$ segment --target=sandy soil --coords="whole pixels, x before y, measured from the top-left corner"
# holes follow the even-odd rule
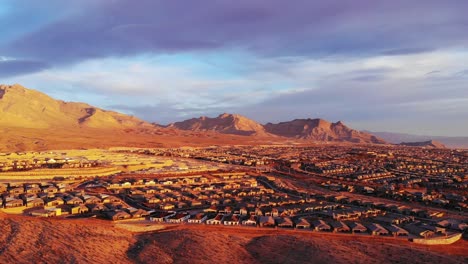
[[[254,228],[232,228],[195,225],[166,225],[166,229],[147,233],[139,233],[146,226],[142,223],[117,223],[96,219],[44,219],[0,214],[0,263],[206,263],[219,262],[242,263],[449,263],[464,263],[468,262],[467,241],[462,240],[452,245],[432,247],[413,244],[405,240],[383,239],[368,237],[323,235],[317,233],[286,230],[262,230]]]

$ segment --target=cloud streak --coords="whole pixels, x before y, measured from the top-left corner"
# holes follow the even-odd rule
[[[0,47],[0,51],[16,56],[27,57],[45,61],[51,64],[74,63],[87,59],[114,56],[126,56],[147,53],[165,53],[240,48],[264,56],[327,56],[331,55],[366,56],[378,54],[395,55],[419,53],[441,48],[464,46],[468,42],[468,37],[465,33],[468,28],[468,19],[463,10],[468,9],[468,4],[461,2],[441,1],[403,1],[381,2],[367,0],[349,1],[296,1],[287,3],[283,1],[218,1],[205,4],[183,1],[130,1],[118,0],[116,1],[84,1],[82,6],[68,16],[59,19],[31,32],[26,31],[23,35]],[[36,11],[30,8],[31,13]]]

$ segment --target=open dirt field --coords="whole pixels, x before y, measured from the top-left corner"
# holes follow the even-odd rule
[[[146,233],[139,232],[145,228],[118,228],[115,223],[94,219],[42,219],[1,214],[0,219],[0,263],[179,263],[205,263],[220,262],[243,263],[418,263],[464,263],[468,260],[467,241],[460,241],[452,245],[432,247],[418,245],[402,240],[316,234],[318,233],[281,230],[261,230],[253,228],[236,228],[195,225],[180,225],[168,226],[163,230]]]

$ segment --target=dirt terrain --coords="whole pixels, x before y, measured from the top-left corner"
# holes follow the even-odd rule
[[[218,227],[198,225],[179,225],[169,226],[165,230],[148,233],[134,233],[115,227],[115,223],[96,219],[42,219],[20,216],[1,215],[0,216],[0,263],[179,263],[210,263],[214,261],[222,263],[228,262],[235,263],[410,263],[466,263],[468,256],[466,249],[468,241],[461,241],[449,246],[430,247],[418,245],[402,240],[336,235],[286,230]]]

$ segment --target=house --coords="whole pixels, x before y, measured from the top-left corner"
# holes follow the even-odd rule
[[[275,221],[273,217],[271,216],[260,216],[259,221],[259,225],[262,227],[275,227]]]
[[[114,221],[121,220],[123,220],[128,219],[132,217],[132,215],[122,210],[119,210],[115,211],[110,211],[106,213],[106,216],[110,219]]]
[[[199,224],[203,223],[207,220],[208,216],[208,214],[204,213],[199,213],[195,215],[191,215],[189,219],[188,220],[187,219],[188,223],[192,223]]]
[[[408,236],[409,234],[409,232],[404,229],[393,224],[391,225],[385,225],[385,227],[392,235],[397,236]]]
[[[276,207],[272,209],[272,215],[273,217],[277,217],[281,215],[284,211],[284,208],[278,207],[280,208]]]
[[[83,200],[78,197],[72,196],[68,196],[68,197],[64,199],[66,203],[66,204],[71,205],[76,205],[83,204]]]
[[[435,233],[436,234],[446,234],[446,228],[438,226],[430,225],[424,223],[419,226],[425,229],[429,230]]]
[[[454,229],[456,230],[463,231],[467,229],[468,228],[468,224],[466,223],[461,222],[460,220],[452,219],[447,219],[438,222],[437,225],[441,227]]]
[[[42,209],[37,209],[39,210],[35,210],[29,213],[31,216],[42,217],[51,217],[56,216],[56,212],[52,210]]]
[[[170,217],[174,216],[177,213],[175,212],[157,212],[159,213],[154,213],[150,215],[149,220],[155,222],[164,222]]]
[[[249,212],[247,208],[246,207],[242,207],[241,209],[240,207],[239,213],[242,215],[248,215],[248,211]]]
[[[278,227],[289,228],[293,228],[294,226],[294,224],[290,217],[278,217],[276,218],[275,219],[276,224]]]
[[[193,207],[199,207],[203,205],[202,202],[203,201],[195,200],[190,200],[190,206]]]
[[[149,204],[156,204],[161,202],[162,201],[158,198],[154,196],[145,196],[145,202]]]
[[[8,198],[5,199],[4,206],[6,208],[11,208],[20,207],[24,205],[24,203],[22,199],[20,199],[8,197]]]
[[[332,227],[334,232],[350,232],[351,230],[351,228],[343,222],[341,221],[334,221],[330,222],[331,227]]]
[[[240,221],[240,219],[239,215],[233,214],[229,214],[231,215],[226,215],[223,219],[223,224],[226,225],[239,225]]]
[[[64,203],[63,199],[59,197],[51,197],[53,198],[48,198],[45,204],[45,206],[53,207],[54,206],[63,205]]]
[[[379,216],[375,217],[375,220],[382,223],[390,225],[393,224],[399,224],[408,223],[414,221],[414,217],[412,216],[406,216],[394,214],[388,214],[384,216]]]
[[[145,210],[141,209],[138,209],[130,211],[130,213],[132,216],[132,218],[143,218],[149,215],[149,213]]]
[[[263,216],[264,214],[264,213],[261,208],[257,207],[256,209],[255,207],[255,211],[254,214],[258,216]]]
[[[372,235],[388,235],[389,233],[389,231],[379,224],[375,223],[370,223],[365,226],[368,228]]]
[[[91,212],[101,212],[107,209],[107,207],[103,204],[87,204],[85,205],[89,210]]]
[[[83,204],[72,204],[74,205],[70,205],[70,214],[83,214],[89,212],[89,208]]]
[[[204,212],[209,213],[214,213],[218,212],[217,207],[216,205],[211,205],[213,206],[208,207],[210,208],[204,209]]]
[[[112,201],[111,197],[109,195],[105,194],[98,194],[97,196],[101,201],[103,203],[111,203]]]
[[[24,193],[24,188],[22,187],[13,187],[15,188],[11,188],[9,191],[10,194],[19,194]]]
[[[316,220],[312,221],[312,225],[316,231],[331,231],[331,227],[325,221],[318,219],[320,220]]]
[[[56,193],[58,192],[58,188],[52,185],[50,185],[46,187],[43,190],[43,192],[48,193]]]
[[[355,222],[347,222],[348,227],[350,228],[353,233],[362,233],[367,231],[367,228],[363,225],[361,223]]]
[[[40,193],[42,191],[39,187],[31,186],[32,187],[27,187],[26,189],[26,193],[30,193],[35,194]]]
[[[297,218],[295,225],[296,223],[296,228],[301,229],[309,229],[311,227],[310,223],[307,219],[303,218],[299,218],[298,220]]]
[[[122,203],[122,200],[120,198],[113,196],[109,195],[105,197],[101,196],[100,197],[103,201],[101,202],[106,203],[107,199],[109,202],[110,203]]]
[[[256,226],[258,220],[256,215],[250,215],[248,219],[242,221],[242,225],[251,226]]]
[[[434,232],[430,230],[423,228],[415,224],[407,224],[409,225],[405,225],[404,228],[411,233],[422,237],[426,238],[434,236]]]
[[[172,210],[176,207],[175,206],[174,204],[167,203],[163,203],[165,204],[160,204],[160,209],[165,210]]]
[[[40,198],[34,197],[30,197],[26,199],[26,206],[29,207],[43,207],[45,203],[43,202],[45,201]]]
[[[101,203],[101,199],[95,196],[85,195],[83,195],[83,197],[84,203],[89,204],[96,204]]]
[[[206,224],[213,225],[219,225],[221,224],[224,217],[224,214],[218,213],[214,218],[208,219],[206,220]]]

